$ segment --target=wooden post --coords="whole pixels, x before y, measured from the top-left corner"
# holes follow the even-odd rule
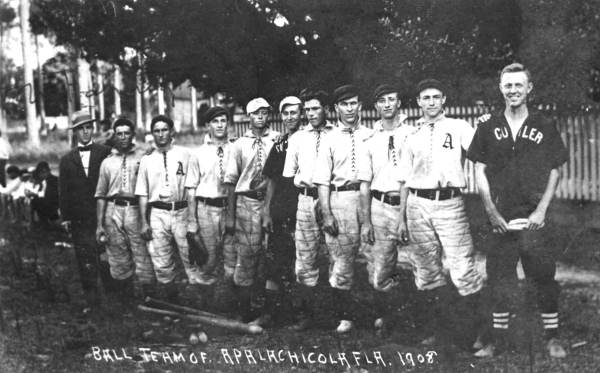
[[[575,198],[575,155],[574,126],[572,118],[569,116],[567,116],[567,122],[568,144],[569,153],[568,174],[568,198],[571,199]]]
[[[597,127],[600,123],[594,120],[594,115],[593,113],[588,116],[588,121],[591,134],[590,137],[591,161],[591,199],[594,201],[598,201],[599,185],[600,181],[598,176],[599,172],[598,167],[598,160],[599,145],[598,138],[598,129]]]
[[[195,87],[194,86],[190,86],[191,104],[191,116],[192,132],[195,132],[198,127],[197,105],[197,91]]]
[[[582,152],[583,163],[582,184],[582,195],[585,200],[590,200],[590,175],[589,168],[590,158],[588,130],[588,126],[585,120],[585,114],[583,113],[576,116],[580,119],[579,120],[581,130]]]

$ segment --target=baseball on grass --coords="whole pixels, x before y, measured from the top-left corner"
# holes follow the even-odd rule
[[[198,344],[200,340],[198,335],[195,333],[191,333],[189,337],[189,343],[193,345],[194,345]]]
[[[197,337],[200,343],[207,343],[208,339],[208,338],[207,334],[203,331],[199,331],[197,334]]]

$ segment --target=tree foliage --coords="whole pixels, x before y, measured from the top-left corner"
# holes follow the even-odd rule
[[[599,55],[599,0],[419,0],[227,0],[34,0],[32,23],[35,32],[54,33],[57,43],[71,45],[89,59],[97,58],[124,66],[135,67],[138,60],[126,58],[128,49],[143,54],[143,67],[154,85],[161,80],[177,84],[189,79],[195,87],[208,93],[225,92],[241,103],[258,94],[272,100],[296,92],[306,86],[316,86],[328,90],[345,83],[356,83],[366,98],[377,83],[392,82],[402,88],[404,101],[412,99],[414,85],[424,77],[435,77],[447,83],[451,103],[469,104],[480,97],[489,102],[497,97],[497,73],[503,65],[519,59],[530,65],[539,83],[535,85],[539,99],[583,102],[594,96],[594,79],[600,80]],[[558,72],[566,72],[567,82],[556,79]]]

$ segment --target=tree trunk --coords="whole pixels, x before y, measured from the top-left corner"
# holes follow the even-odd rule
[[[36,52],[36,56],[38,75],[38,93],[39,103],[40,121],[41,131],[43,136],[47,136],[48,130],[45,120],[46,116],[45,110],[44,89],[44,78],[40,60],[39,50],[38,35],[34,35],[35,41]]]
[[[166,114],[165,113],[165,105],[164,94],[163,83],[162,79],[159,79],[159,82],[157,90],[157,95],[158,113],[162,115]]]
[[[115,64],[113,74],[114,108],[115,115],[120,116],[122,112],[121,107],[121,98],[120,94],[122,87],[122,80],[119,66]]]
[[[135,99],[136,121],[136,125],[137,129],[141,130],[145,129],[143,117],[142,102],[142,94],[143,88],[142,73],[140,68],[136,73],[136,80]]]
[[[92,108],[93,104],[91,98],[94,96],[90,95],[91,86],[90,67],[88,62],[81,58],[77,58],[78,74],[79,98],[80,110],[89,110],[91,114],[93,112]]]
[[[40,143],[40,139],[38,129],[36,121],[34,83],[33,74],[31,67],[31,63],[28,51],[30,46],[29,14],[30,8],[29,0],[20,0],[20,21],[23,63],[25,89],[24,94],[26,114],[26,120],[29,139],[32,146],[39,147]]]
[[[100,61],[96,61],[97,73],[96,72],[97,94],[98,106],[99,116],[99,120],[103,120],[105,117],[104,89],[104,76],[101,65]]]
[[[5,114],[3,106],[4,100],[4,96],[3,89],[0,89],[0,131],[4,134],[6,134],[7,128],[7,123]],[[4,26],[2,22],[0,22],[0,51],[5,51],[4,50]],[[4,72],[3,68],[4,62],[4,53],[0,52],[0,73]]]

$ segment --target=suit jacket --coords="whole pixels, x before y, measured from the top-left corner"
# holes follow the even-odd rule
[[[110,148],[103,145],[93,143],[91,149],[88,172],[86,176],[78,149],[74,148],[61,158],[59,169],[59,201],[61,213],[63,220],[89,222],[95,222],[96,216],[96,201],[94,197],[99,175],[99,171],[101,163],[110,153]]]
[[[59,193],[58,178],[54,175],[50,174],[46,179],[46,188],[44,198],[47,204],[53,208],[59,209]]]

